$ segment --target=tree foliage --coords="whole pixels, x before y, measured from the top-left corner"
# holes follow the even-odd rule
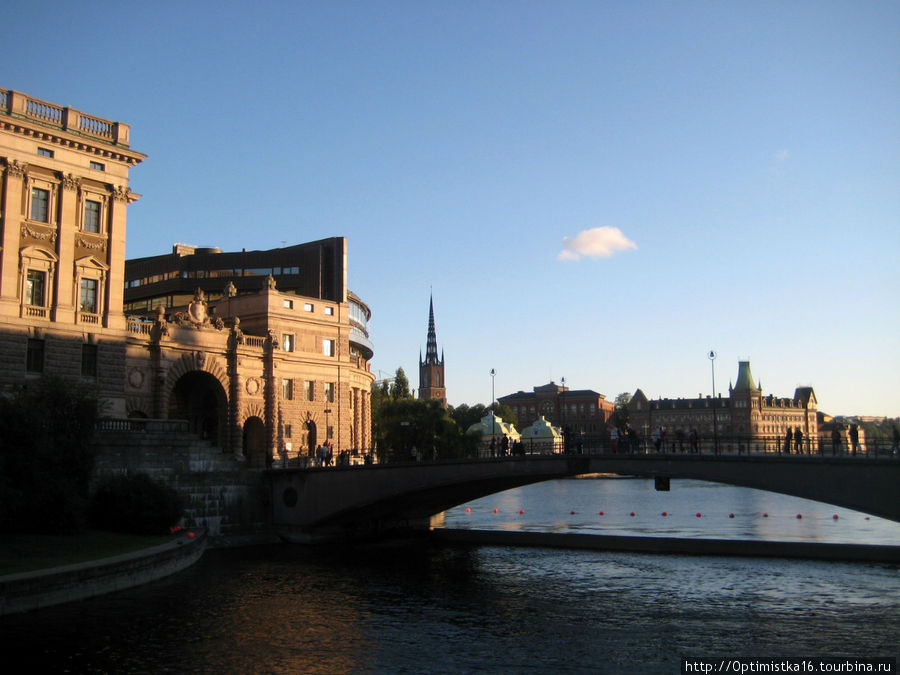
[[[631,394],[627,392],[622,392],[616,396],[614,400],[615,406],[615,426],[621,431],[625,429],[630,423],[630,418],[628,406],[632,398]]]
[[[91,499],[88,515],[91,525],[99,529],[138,534],[162,534],[181,519],[184,509],[182,499],[175,490],[163,484],[153,480],[147,474],[137,474],[130,476],[119,476],[109,477],[99,483]]]
[[[0,531],[59,533],[78,531],[83,525],[93,461],[92,437],[100,406],[95,393],[71,381],[49,375],[32,382],[9,398],[0,398]]]

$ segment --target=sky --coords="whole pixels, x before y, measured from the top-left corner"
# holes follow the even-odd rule
[[[402,367],[417,388],[419,352],[425,350],[429,300],[433,296],[438,346],[444,352],[449,403],[471,405],[554,381],[608,396],[641,389],[650,397],[695,397],[724,390],[747,359],[765,394],[792,396],[796,386],[814,386],[821,410],[831,414],[900,416],[900,267],[900,3],[873,0],[769,2],[506,0],[259,2],[12,2],[3,9],[4,57],[0,63],[0,86],[131,126],[131,147],[149,157],[131,172],[131,190],[144,196],[128,208],[128,257],[167,254],[175,242],[233,250],[274,248],[334,236],[347,237],[350,288],[371,307],[372,371],[381,379]]]

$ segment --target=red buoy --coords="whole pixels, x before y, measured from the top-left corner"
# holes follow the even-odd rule
[[[630,516],[633,517],[636,515],[634,511],[630,512]]]
[[[668,515],[666,511],[664,511],[660,514],[664,517],[666,517]]]
[[[494,508],[493,511],[494,514],[498,513],[498,509],[496,508]]]
[[[838,520],[839,518],[840,517],[836,514],[833,515],[833,520]]]
[[[735,514],[734,513],[730,513],[728,517],[732,519],[735,518]]]
[[[470,507],[466,507],[465,511],[468,513],[469,512],[471,512],[471,508]]]
[[[520,510],[519,513],[520,514],[524,514],[525,512],[524,510]]]
[[[702,515],[699,511],[698,513],[697,511],[696,516],[698,518],[702,517]]]
[[[763,516],[764,518],[768,518],[769,517],[768,513],[764,513]]]
[[[195,537],[195,533],[193,532],[189,532],[188,531],[187,536],[190,539],[194,539]]]
[[[570,514],[573,515],[576,513],[573,509],[571,512],[570,510]]]
[[[599,511],[599,514],[598,515],[602,516],[604,515],[604,511]]]
[[[802,515],[801,514],[797,514],[796,518],[798,519],[802,519]]]

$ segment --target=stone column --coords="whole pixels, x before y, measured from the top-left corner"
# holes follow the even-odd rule
[[[23,193],[26,164],[11,159],[0,173],[0,210],[3,214],[2,242],[0,242],[0,314],[16,318],[19,313],[18,289],[19,283],[19,271],[20,225],[23,215],[22,209],[25,202]]]
[[[266,451],[277,458],[277,435],[278,416],[280,405],[280,384],[277,380],[275,365],[275,352],[278,348],[278,341],[276,336],[270,331],[266,341],[264,350],[265,410],[266,442]]]
[[[126,226],[126,213],[127,205],[136,199],[130,192],[127,187],[117,186],[112,191],[110,202],[110,211],[108,225],[108,247],[106,263],[109,269],[104,296],[106,301],[103,311],[103,322],[106,327],[124,330],[126,323],[123,310],[125,278],[124,273]]]
[[[80,301],[80,293],[74,261],[75,255],[75,235],[78,228],[79,216],[79,192],[80,180],[71,174],[62,176],[58,208],[58,223],[56,249],[58,263],[55,278],[55,302],[53,308],[53,320],[62,323],[74,323],[76,306]]]

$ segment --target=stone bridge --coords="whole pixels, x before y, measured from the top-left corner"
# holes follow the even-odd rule
[[[900,461],[891,458],[758,455],[740,456],[676,455],[534,455],[525,457],[381,465],[362,467],[269,470],[268,475],[271,487],[273,524],[280,535],[287,540],[305,542],[323,539],[374,536],[396,529],[427,528],[430,517],[447,509],[496,492],[551,479],[593,473],[607,473],[653,477],[658,479],[689,478],[760,489],[801,497],[900,521]]]

